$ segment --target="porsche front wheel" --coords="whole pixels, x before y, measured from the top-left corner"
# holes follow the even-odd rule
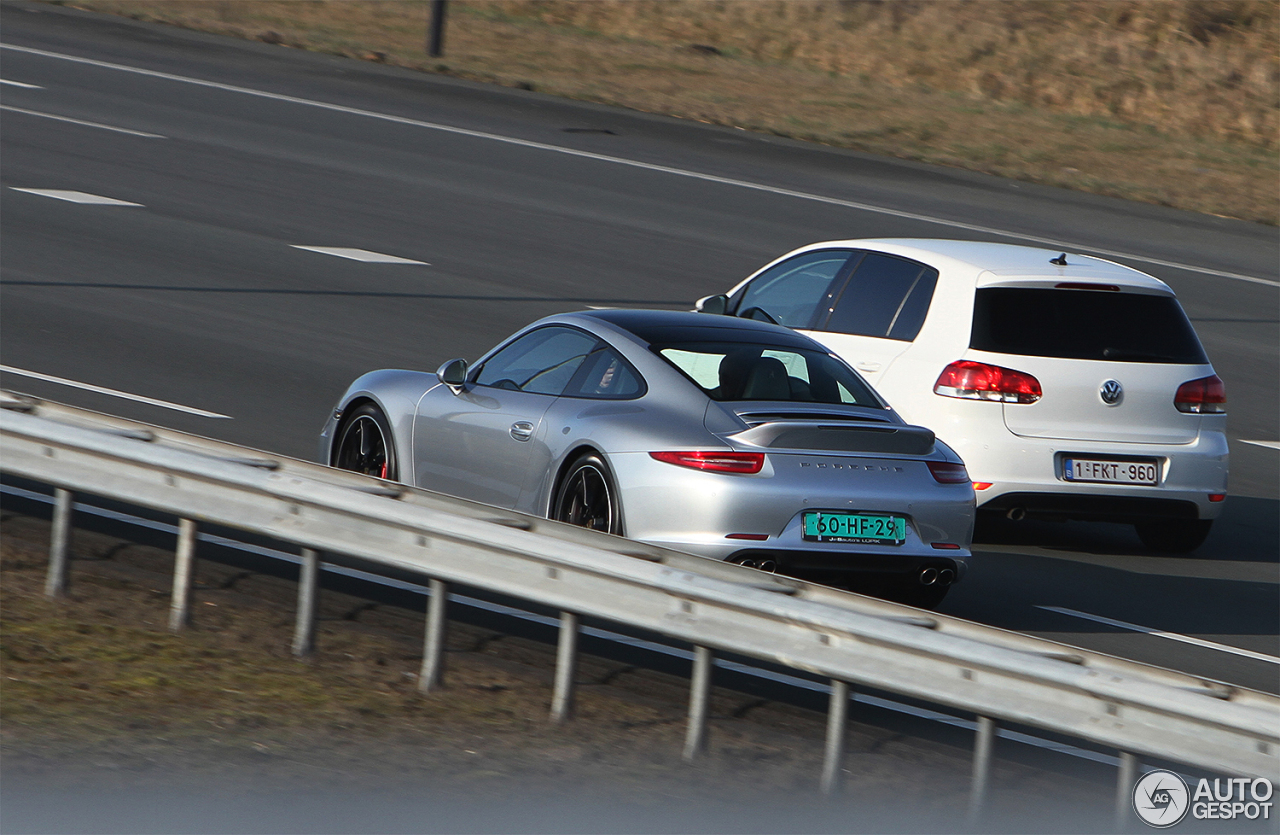
[[[394,481],[398,478],[398,469],[390,425],[381,409],[374,404],[367,402],[356,408],[343,423],[339,432],[333,462],[334,467]]]

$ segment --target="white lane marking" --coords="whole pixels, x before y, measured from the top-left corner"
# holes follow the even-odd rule
[[[1060,607],[1039,605],[1037,608],[1133,631],[1164,638],[1274,664],[1280,664],[1280,657],[1273,656],[1166,631]]]
[[[82,204],[116,206],[140,207],[142,204],[71,190],[38,189],[10,187],[16,191]]]
[[[1280,442],[1276,441],[1243,440],[1240,442],[1267,448],[1280,450]]]
[[[430,266],[427,262],[403,258],[356,248],[327,247],[291,245],[292,248],[334,256],[347,259],[370,263],[405,264],[410,264]]]
[[[354,115],[589,159],[816,202],[1018,240],[1074,251],[1134,261],[1280,288],[1279,281],[1100,248],[890,208],[667,166],[590,152],[497,134],[467,129],[259,90],[9,44],[0,43],[0,48],[152,77]]]
[[[969,730],[975,730],[978,724],[971,720],[854,691],[851,698],[856,702]],[[1026,733],[997,728],[998,737],[1075,757],[1113,766],[1120,764],[1118,757],[1056,741],[1044,739]],[[786,674],[755,668],[736,662],[715,658],[712,663],[717,667],[815,692],[830,694],[830,685]],[[584,634],[637,648],[686,660],[693,660],[693,652],[593,627],[580,627]],[[558,628],[561,620],[450,592],[449,601],[535,623]],[[176,526],[129,515],[80,502],[73,502],[73,510],[148,529],[175,534],[179,531]],[[430,596],[429,587],[385,577],[372,573],[322,562],[321,567],[324,571]],[[197,533],[197,540],[300,565],[299,556],[206,533]],[[10,485],[0,485],[0,492],[45,504],[53,504],[53,498],[45,494]]]
[[[192,407],[102,387],[45,374],[20,369],[5,365],[0,365],[0,373],[7,373],[58,384],[93,392],[178,411],[198,416],[212,418],[231,419],[229,416]]]
[[[85,126],[146,138],[167,138],[163,136],[94,122],[93,122],[21,108],[4,105],[0,105],[0,110],[5,110]]]
[[[6,85],[29,89],[43,89],[41,86],[32,84],[26,83],[5,79],[0,79],[0,85]]]

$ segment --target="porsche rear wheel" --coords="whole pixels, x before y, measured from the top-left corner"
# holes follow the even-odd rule
[[[399,476],[390,426],[381,409],[373,403],[364,403],[352,412],[339,429],[333,465],[338,468],[395,481]]]
[[[577,458],[566,473],[557,490],[552,515],[553,519],[589,529],[620,535],[622,531],[620,509],[617,494],[609,468],[600,457],[593,453]]]

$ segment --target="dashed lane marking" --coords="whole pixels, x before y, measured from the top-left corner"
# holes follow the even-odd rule
[[[36,372],[20,369],[5,365],[0,365],[0,372],[54,383],[88,391],[182,412],[202,417],[225,419],[231,419],[229,416],[192,407],[103,387]]]
[[[143,204],[76,191],[68,190],[37,189],[10,187],[16,191],[62,200],[79,204],[113,206],[140,207]]]
[[[0,105],[0,109],[64,122],[146,138],[168,138],[161,135],[149,133],[88,121],[5,105]]]
[[[293,248],[368,263],[405,264],[431,266],[426,262],[374,252],[356,248],[324,247],[296,245],[292,245]]]
[[[783,196],[991,235],[1084,253],[1134,261],[1279,288],[1280,281],[1075,243],[875,205],[652,163],[591,152],[482,131],[474,130],[254,89],[5,43],[0,43],[0,48],[56,59],[215,89],[369,118],[604,162]]]
[[[41,86],[7,79],[0,79],[0,85],[14,86],[16,87],[28,89],[43,89]]]
[[[1241,442],[1272,449],[1280,450],[1280,441],[1243,440]]]
[[[1280,658],[1265,654],[1153,628],[1061,607],[1039,605],[1040,609],[1108,625],[1127,630],[1151,635],[1265,662],[1280,665]]]

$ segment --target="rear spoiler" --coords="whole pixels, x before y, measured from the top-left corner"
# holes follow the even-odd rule
[[[826,450],[830,451],[914,455],[926,455],[934,451],[935,435],[933,431],[923,427],[902,425],[800,422],[796,421],[779,421],[762,424],[729,436],[734,441],[759,447],[774,449]]]

